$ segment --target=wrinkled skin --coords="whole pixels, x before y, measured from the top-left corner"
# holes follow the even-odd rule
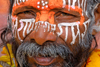
[[[16,48],[15,52],[14,52],[16,56],[16,60],[17,60],[20,67],[76,67],[80,66],[79,67],[83,65],[85,61],[84,57],[88,57],[88,53],[91,45],[91,38],[89,35],[89,28],[88,30],[89,24],[91,19],[87,17],[86,13],[86,9],[84,9],[88,6],[84,6],[84,8],[80,7],[78,1],[76,1],[76,4],[72,6],[69,5],[68,1],[68,0],[66,0],[66,2],[65,6],[63,0],[29,0],[24,2],[20,2],[20,0],[15,0],[16,2],[13,7],[12,14],[12,27],[13,33],[15,40],[15,42],[13,42],[14,46],[13,48],[14,50],[16,45],[19,48]],[[51,25],[55,25],[57,27],[55,28],[51,26],[50,25],[50,29],[48,27],[47,28],[45,24],[46,22],[50,24]],[[69,25],[67,26],[62,26],[62,28],[59,27],[61,26],[58,26],[62,24],[65,25]],[[74,3],[70,0],[69,0],[71,3],[69,4],[73,4]],[[83,0],[78,0],[82,3]],[[32,28],[32,23],[34,24]],[[83,4],[87,4],[87,2]],[[49,29],[49,31],[47,31],[48,29]],[[79,62],[82,61],[82,63]],[[29,28],[30,30],[27,29]],[[74,23],[75,21],[75,25]],[[18,2],[20,3],[17,3]],[[73,26],[74,25],[76,26]],[[61,32],[62,31],[64,32]]]

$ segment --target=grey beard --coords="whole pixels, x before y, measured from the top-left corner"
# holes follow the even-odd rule
[[[68,63],[69,63],[70,59],[69,56],[71,57],[72,55],[71,51],[68,49],[69,48],[64,45],[58,44],[54,42],[47,42],[41,46],[35,43],[31,43],[27,42],[25,43],[23,43],[18,47],[16,57],[18,62],[20,66],[21,67],[30,67],[27,62],[26,57],[26,55],[30,57],[39,56],[40,55],[46,57],[44,56],[48,57],[47,56],[56,58],[56,57],[60,56],[61,57],[65,60],[65,59],[68,59],[69,61],[66,62],[66,61],[63,63],[67,62],[66,63],[66,64],[62,64],[65,65],[67,64],[68,65],[66,66],[61,66],[64,67],[70,67],[73,65],[69,66]],[[37,65],[37,67],[56,67],[53,65],[47,66],[43,66]]]

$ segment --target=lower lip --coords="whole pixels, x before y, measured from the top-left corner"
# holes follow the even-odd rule
[[[35,62],[40,65],[46,66],[52,64],[54,62],[55,58],[47,57],[34,57]]]

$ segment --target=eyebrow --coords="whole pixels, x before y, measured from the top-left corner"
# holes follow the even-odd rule
[[[16,8],[12,14],[15,15],[20,12],[29,10],[33,10],[33,9],[37,11],[39,11],[39,10],[31,6],[25,6],[21,5],[23,6]]]

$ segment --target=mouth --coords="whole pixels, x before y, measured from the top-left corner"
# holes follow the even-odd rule
[[[39,56],[41,57],[34,57],[34,61],[38,64],[44,66],[50,65],[51,64],[55,62],[56,58],[49,57],[45,57]]]

